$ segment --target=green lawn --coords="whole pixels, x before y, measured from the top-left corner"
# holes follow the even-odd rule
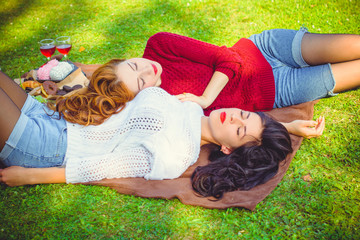
[[[359,175],[360,159],[360,89],[319,101],[315,108],[315,117],[322,115],[326,118],[326,130],[321,138],[304,141],[282,182],[253,212],[236,208],[224,210],[208,209],[184,205],[177,200],[146,199],[120,194],[105,187],[73,185],[43,185],[11,188],[0,186],[0,239],[186,239],[356,239],[360,239],[360,179]],[[44,64],[45,58],[39,53],[38,40],[69,34],[73,40],[73,48],[70,53],[70,60],[85,63],[102,63],[114,57],[128,58],[141,56],[148,37],[159,31],[168,31],[182,34],[219,45],[231,46],[241,37],[246,37],[270,28],[287,28],[298,29],[303,25],[313,32],[326,33],[349,33],[360,34],[360,0],[327,1],[323,0],[293,0],[289,1],[271,0],[172,0],[168,1],[156,0],[72,0],[57,1],[43,0],[7,0],[0,3],[0,69],[13,78],[17,78],[24,72]]]

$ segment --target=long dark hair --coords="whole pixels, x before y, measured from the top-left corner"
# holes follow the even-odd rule
[[[217,199],[221,199],[224,193],[237,190],[248,190],[260,184],[264,183],[270,179],[278,172],[279,164],[292,150],[290,137],[288,132],[284,126],[263,113],[256,113],[261,117],[264,128],[261,137],[260,144],[257,142],[250,142],[234,150],[231,154],[227,155],[221,152],[219,147],[211,153],[209,159],[211,161],[208,165],[197,167],[193,173],[191,178],[192,182],[192,186],[195,192],[204,197],[213,197]]]

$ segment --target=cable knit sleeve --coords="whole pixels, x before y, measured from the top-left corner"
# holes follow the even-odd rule
[[[179,57],[188,60],[192,62],[206,65],[210,67],[215,71],[221,72],[227,75],[231,80],[239,69],[241,63],[241,59],[237,53],[224,46],[221,47],[188,37],[166,32],[160,32],[150,37],[147,43],[143,57],[155,60],[160,57],[170,60],[179,61]]]

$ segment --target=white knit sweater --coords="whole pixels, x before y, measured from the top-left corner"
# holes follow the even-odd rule
[[[196,162],[200,151],[201,129],[201,119],[203,112],[200,106],[191,102],[182,103],[174,96],[157,87],[151,87],[142,91],[119,113],[112,116],[99,126],[84,126],[67,122],[68,132],[68,144],[65,158],[66,170],[66,182],[71,183],[95,181],[107,178],[136,177],[142,177],[156,180],[177,178],[191,165]]]

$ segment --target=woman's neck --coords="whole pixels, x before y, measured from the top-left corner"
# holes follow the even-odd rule
[[[212,135],[209,123],[209,117],[203,116],[201,119],[201,146],[206,145],[204,144],[209,144],[211,143],[219,145],[214,139]]]

